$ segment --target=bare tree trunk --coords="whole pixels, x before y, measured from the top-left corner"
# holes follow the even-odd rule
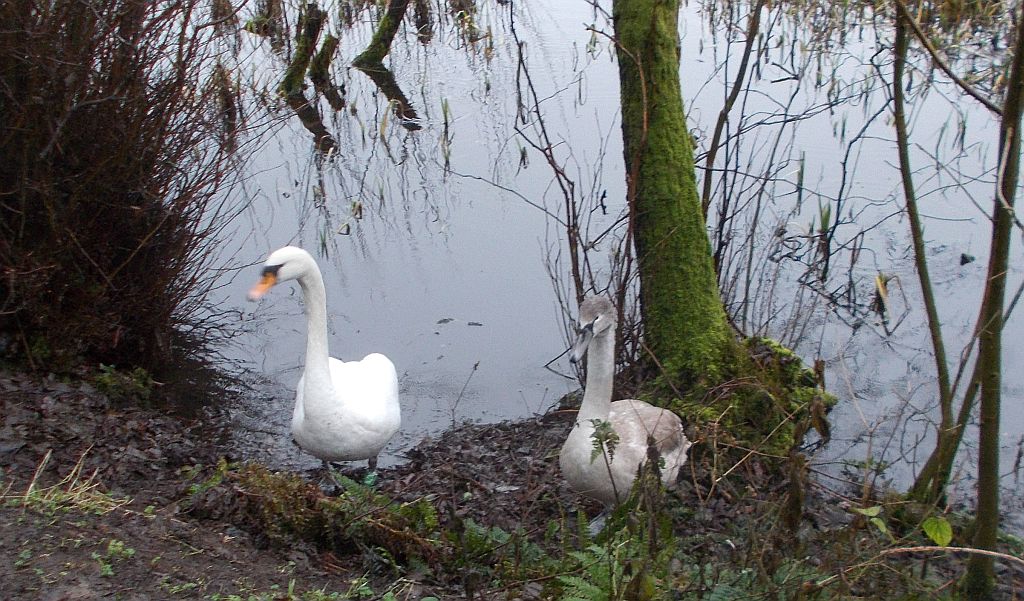
[[[617,41],[628,200],[638,259],[641,308],[646,343],[665,376],[674,380],[718,379],[725,374],[733,342],[718,291],[710,247],[696,185],[691,139],[686,123],[679,78],[678,0],[619,0],[613,3],[614,28]]]
[[[1019,174],[1022,91],[1024,84],[1024,14],[1019,14],[1012,62],[1004,105],[999,139],[1000,145],[996,196],[993,211],[993,232],[986,290],[982,305],[982,319],[979,340],[980,381],[981,385],[978,471],[978,491],[973,544],[976,548],[995,550],[999,524],[999,449],[1001,390],[1001,350],[1005,288],[1015,195]],[[973,554],[962,586],[966,597],[972,599],[988,599],[992,597],[994,581],[994,560],[990,555]]]
[[[928,267],[923,228],[918,207],[909,155],[910,144],[907,131],[904,96],[904,71],[909,43],[907,14],[898,6],[895,19],[894,65],[892,89],[893,109],[900,169],[904,191],[904,196],[913,244],[915,264],[921,288],[934,355],[941,415],[935,449],[911,489],[910,496],[925,503],[937,503],[943,498],[962,430],[953,419],[953,402],[950,375],[937,307]]]

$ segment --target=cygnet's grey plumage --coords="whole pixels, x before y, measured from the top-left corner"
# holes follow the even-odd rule
[[[682,420],[675,413],[639,400],[630,399],[611,402],[612,386],[615,368],[615,336],[617,317],[615,307],[605,296],[593,295],[582,301],[579,310],[579,335],[572,349],[571,360],[578,361],[587,357],[587,373],[583,398],[576,422],[560,452],[559,461],[562,474],[573,489],[608,506],[614,506],[628,497],[640,463],[646,462],[648,435],[652,435],[664,463],[661,480],[669,486],[675,483],[679,470],[685,463],[690,442],[684,434]],[[608,421],[619,438],[609,465],[605,460],[608,454],[594,456],[594,420]]]

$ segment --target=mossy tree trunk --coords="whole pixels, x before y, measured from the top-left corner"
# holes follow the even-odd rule
[[[726,375],[734,343],[718,291],[710,247],[696,185],[692,145],[684,111],[679,78],[680,52],[678,32],[679,0],[616,0],[613,4],[614,29],[617,40],[625,160],[632,229],[638,260],[641,310],[646,344],[665,375],[675,381],[714,381]]]

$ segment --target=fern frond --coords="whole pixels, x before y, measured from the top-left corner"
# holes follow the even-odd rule
[[[565,586],[561,600],[563,601],[609,601],[608,593],[606,589],[594,584],[583,578],[575,575],[564,575],[558,577],[559,582]]]
[[[607,453],[607,460],[610,464],[614,459],[614,453],[620,439],[609,421],[596,419],[591,420],[594,430],[591,436],[593,443],[593,449],[591,455],[591,463],[604,453]]]

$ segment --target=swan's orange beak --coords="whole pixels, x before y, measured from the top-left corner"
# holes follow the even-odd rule
[[[251,301],[255,301],[262,297],[270,288],[276,284],[277,278],[275,274],[270,272],[266,272],[262,276],[259,282],[251,288],[248,294],[248,299]]]

